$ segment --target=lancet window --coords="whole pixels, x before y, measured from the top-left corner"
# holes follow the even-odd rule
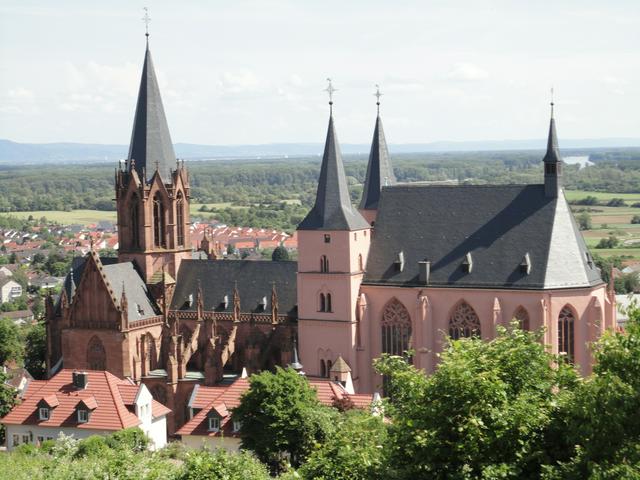
[[[165,209],[162,199],[159,193],[154,196],[153,205],[154,245],[157,247],[166,248]]]
[[[381,324],[382,334],[382,353],[404,356],[411,347],[411,338],[412,334],[411,319],[409,313],[404,305],[395,298],[388,302],[383,311]]]
[[[530,322],[529,315],[527,311],[524,307],[520,306],[516,310],[514,314],[514,319],[518,321],[519,327],[522,330],[526,330],[526,331],[530,330]]]
[[[176,213],[177,235],[177,246],[184,246],[185,237],[184,232],[185,232],[184,225],[184,198],[182,192],[178,192],[176,206]]]
[[[566,355],[567,362],[574,363],[575,347],[574,331],[575,319],[572,309],[567,306],[566,305],[561,311],[558,318],[558,353]]]
[[[481,334],[480,320],[473,308],[468,303],[463,301],[455,309],[449,321],[449,334],[454,340],[465,337],[480,336]]]

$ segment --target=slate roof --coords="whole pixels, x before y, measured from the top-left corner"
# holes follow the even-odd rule
[[[431,260],[430,286],[446,287],[538,289],[585,287],[602,284],[599,272],[592,260],[563,194],[556,198],[545,198],[544,185],[464,186],[399,185],[383,188],[377,220],[363,283],[408,286],[425,285],[419,279],[419,261]],[[529,274],[520,265],[528,253],[531,266]],[[462,263],[469,253],[473,268],[468,273]],[[404,257],[404,267],[401,271],[396,260],[401,251]]]
[[[128,159],[135,159],[135,169],[143,180],[143,170],[146,169],[146,182],[151,179],[157,167],[164,183],[171,183],[171,169],[175,169],[176,163],[176,158],[167,123],[156,76],[150,51],[147,44],[138,96]]]
[[[355,230],[369,228],[368,223],[352,205],[349,193],[339,145],[334,125],[333,116],[331,116],[329,122],[321,169],[319,179],[315,204],[312,209],[298,226],[298,230]]]
[[[543,162],[552,163],[559,163],[561,159],[559,151],[558,141],[556,129],[555,119],[553,115],[553,103],[552,105],[552,112],[550,122],[549,132],[548,136],[547,149]]]
[[[203,293],[204,308],[206,311],[233,312],[233,293],[237,284],[242,312],[271,313],[271,299],[272,285],[274,281],[278,299],[279,313],[297,317],[297,294],[296,285],[297,261],[281,261],[213,260],[182,260],[179,270],[171,309],[196,311],[197,306],[196,302],[199,283]],[[258,306],[265,296],[268,301],[265,310]],[[224,308],[223,302],[226,295],[228,300],[227,307]],[[189,307],[188,300],[192,294],[193,303]]]
[[[129,410],[136,396],[122,394],[141,388],[104,371],[87,371],[89,378],[86,389],[77,389],[73,386],[71,369],[64,369],[49,380],[32,382],[24,395],[23,401],[12,409],[0,422],[4,424],[38,425],[44,427],[68,427],[95,430],[117,430],[139,425],[141,422],[137,416]],[[86,423],[77,423],[76,407],[81,400],[95,407]],[[45,397],[50,404],[58,404],[53,408],[48,421],[40,421],[37,406]],[[153,400],[152,413],[154,417],[169,414],[170,410]]]
[[[377,210],[382,186],[394,185],[396,180],[391,163],[381,120],[380,116],[377,116],[369,158],[361,202],[359,208],[365,210]]]
[[[114,292],[115,297],[120,301],[122,295],[123,287],[125,289],[128,309],[128,317],[129,321],[134,321],[143,319],[153,317],[159,314],[149,296],[147,287],[135,268],[132,262],[124,262],[103,266],[103,271]]]

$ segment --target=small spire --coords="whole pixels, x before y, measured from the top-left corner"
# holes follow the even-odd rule
[[[376,104],[377,106],[377,113],[379,117],[380,109],[380,97],[384,95],[380,92],[380,88],[378,84],[375,84],[376,90],[376,91],[374,94],[377,100]]]
[[[143,7],[144,12],[145,12],[143,17],[142,19],[145,24],[145,33],[147,45],[148,48],[149,30],[149,24],[151,21],[151,19],[148,12],[148,7]]]
[[[293,342],[293,362],[288,366],[297,372],[301,375],[305,375],[304,374],[303,370],[302,372],[303,366],[299,361],[298,353],[297,348],[297,341],[294,337]]]
[[[326,89],[323,91],[327,92],[329,97],[330,115],[332,115],[333,101],[333,93],[337,91],[338,90],[333,87],[331,78],[327,78],[328,85]]]

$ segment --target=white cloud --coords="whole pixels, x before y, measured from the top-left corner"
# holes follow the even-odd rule
[[[449,72],[447,76],[450,80],[463,81],[478,81],[487,79],[489,77],[489,73],[485,70],[474,64],[470,63],[456,63]]]

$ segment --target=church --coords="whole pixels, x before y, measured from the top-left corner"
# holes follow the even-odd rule
[[[114,171],[119,247],[118,258],[101,258],[95,250],[74,261],[59,298],[46,300],[47,368],[52,375],[62,369],[103,370],[145,385],[157,401],[169,407],[168,430],[172,435],[188,420],[187,406],[197,387],[224,384],[241,373],[301,363],[308,377],[348,376],[356,393],[380,392],[382,380],[372,369],[372,360],[385,353],[403,355],[410,349],[414,366],[432,373],[447,336],[493,338],[497,328],[516,319],[525,330],[545,329],[544,342],[588,374],[592,361],[588,345],[615,324],[615,296],[604,282],[580,234],[562,190],[562,165],[552,109],[542,183],[534,185],[455,185],[397,184],[378,109],[362,199],[357,208],[352,205],[331,108],[315,203],[298,227],[298,261],[218,260],[205,236],[199,252],[192,252],[189,173],[185,163],[176,159],[147,40],[128,158]]]

